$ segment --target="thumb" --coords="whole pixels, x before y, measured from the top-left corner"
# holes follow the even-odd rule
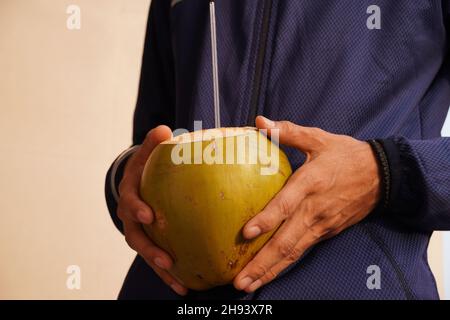
[[[145,143],[148,143],[154,147],[162,142],[163,142],[172,138],[172,133],[171,129],[167,126],[163,125],[160,125],[149,132],[145,140],[146,140]]]
[[[273,121],[259,115],[256,119],[256,125],[258,129],[264,129],[268,131],[268,134],[273,140],[278,138],[280,143],[292,147],[294,147],[302,151],[307,152],[319,151],[324,146],[327,136],[326,132],[318,128],[304,127],[293,123],[289,121]]]
[[[149,131],[146,137],[140,148],[139,153],[139,159],[145,162],[150,155],[154,148],[161,143],[172,138],[172,132],[170,128],[164,125],[161,125]]]

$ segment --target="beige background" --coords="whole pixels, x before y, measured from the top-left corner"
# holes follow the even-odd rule
[[[141,55],[149,0],[0,0],[0,279],[0,299],[70,299],[115,298],[133,256],[122,237],[114,228],[106,209],[103,193],[104,174],[117,154],[129,144],[131,137],[131,121],[136,97]],[[82,30],[70,31],[66,28],[66,8],[70,4],[81,6]],[[66,267],[73,264],[82,267],[81,290],[67,290],[66,285]],[[435,238],[431,247],[432,265],[442,289],[441,239]]]
[[[136,96],[145,27],[149,4],[149,0],[0,0],[0,143],[1,147],[0,172],[0,298],[74,299],[83,298],[115,298],[131,261],[133,254],[111,222],[105,204],[103,192],[104,177],[108,167],[121,150],[131,143],[131,122]],[[80,5],[82,17],[81,30],[69,31],[66,27],[66,9],[69,4]],[[66,267],[73,264],[81,266],[81,290],[67,290],[66,285]]]

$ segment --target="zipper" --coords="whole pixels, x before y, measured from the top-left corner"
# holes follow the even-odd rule
[[[405,274],[402,271],[400,267],[382,239],[373,231],[366,225],[362,223],[361,227],[364,232],[377,244],[388,260],[392,266],[402,288],[405,294],[406,300],[416,300],[413,293],[407,282]]]
[[[261,94],[262,79],[263,75],[265,58],[266,57],[267,45],[269,33],[270,21],[272,8],[272,4],[273,0],[264,0],[263,15],[262,25],[259,40],[257,56],[253,85],[252,94],[250,104],[250,109],[247,121],[248,126],[254,126]]]

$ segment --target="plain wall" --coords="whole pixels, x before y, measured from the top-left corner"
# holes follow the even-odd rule
[[[149,0],[0,0],[0,143],[1,147],[0,170],[0,298],[5,299],[68,299],[115,298],[134,254],[114,227],[109,217],[104,200],[103,189],[105,172],[112,161],[131,142],[131,120],[136,98],[143,43]],[[442,254],[441,237],[433,239],[430,252],[432,265],[441,289],[442,283]],[[69,31],[66,26],[68,4],[77,4],[81,9],[81,30]],[[68,290],[66,286],[66,267],[77,264],[81,269],[81,290]]]
[[[107,212],[103,191],[105,172],[116,156],[131,143],[132,114],[135,105],[149,0],[0,0],[0,211],[0,298],[66,299],[115,298],[134,254],[114,227]],[[81,290],[68,290],[66,286],[66,267],[77,264],[81,269]],[[66,26],[68,4],[77,4],[81,9],[81,29],[69,31]]]

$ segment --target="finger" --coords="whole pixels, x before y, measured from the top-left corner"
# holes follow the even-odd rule
[[[295,214],[291,219],[287,220],[267,243],[236,277],[234,281],[235,287],[239,290],[243,290],[266,274],[272,278],[276,277],[276,274],[270,274],[272,271],[272,267],[282,260],[286,259],[296,261],[302,252],[298,251],[297,244],[299,240],[303,235],[304,231],[304,226],[299,221]]]
[[[308,231],[304,233],[299,233],[297,230],[297,234],[301,234],[298,242],[287,240],[278,240],[278,244],[274,243],[271,252],[266,253],[266,257],[262,258],[260,262],[255,261],[256,269],[239,282],[235,283],[236,289],[244,290],[249,293],[254,291],[273,280],[284,270],[299,259],[309,248],[320,241],[320,238]]]
[[[264,285],[272,281],[284,270],[299,259],[307,250],[317,243],[335,236],[358,221],[353,217],[348,218],[345,216],[339,214],[326,219],[325,219],[315,225],[311,228],[306,227],[306,231],[297,243],[294,250],[291,251],[295,253],[292,257],[287,257],[272,266],[263,276],[256,280],[245,289],[248,292],[252,292]]]
[[[311,227],[309,227],[304,223],[306,231],[297,243],[295,251],[299,254],[297,260],[310,248],[314,245],[320,242],[331,238],[339,234],[359,221],[356,215],[346,215],[339,212],[339,213],[319,221]],[[271,268],[264,276],[260,278],[258,283],[252,284],[253,285],[250,289],[254,291],[259,287],[273,280],[275,275],[277,275],[293,263],[292,259],[283,259]]]
[[[149,132],[144,142],[141,146],[131,158],[128,163],[121,182],[119,186],[119,193],[121,196],[119,202],[118,213],[119,217],[129,217],[134,221],[149,224],[153,221],[153,213],[150,207],[143,201],[139,198],[139,186],[144,166],[150,154],[158,144],[172,137],[172,133],[169,127],[165,126],[159,126]]]
[[[129,192],[122,193],[118,205],[117,214],[121,220],[130,219],[135,222],[139,222],[143,224],[152,224],[154,216],[152,209],[144,202],[141,199],[136,192],[128,191]]]
[[[265,258],[257,255],[251,263],[255,263],[254,271],[250,269],[250,274],[239,274],[235,283],[236,288],[243,289],[248,292],[252,292],[276,278],[281,272],[295,262],[310,248],[321,241],[328,239],[340,233],[361,220],[359,215],[349,214],[347,208],[333,215],[322,214],[320,219],[316,219],[317,222],[310,225],[305,217],[305,212],[312,213],[301,206],[299,210],[302,214],[296,213],[289,222],[289,225],[302,226],[295,231],[295,226],[291,232],[283,225],[272,240],[260,251],[261,255],[265,253]],[[296,239],[295,234],[302,234],[296,243]],[[270,250],[269,245],[272,241],[274,249]],[[246,272],[247,265],[241,273]],[[319,211],[324,209],[316,206]],[[267,253],[264,252],[267,248]],[[250,262],[248,265],[251,268]]]
[[[310,244],[307,249],[300,241],[297,245],[295,250],[298,252],[298,256],[295,260],[291,259],[284,259],[280,261],[271,267],[263,276],[256,280],[248,286],[245,290],[246,292],[250,293],[255,291],[261,287],[274,280],[281,272],[287,268],[293,263],[297,261],[305,253],[308,248],[321,241],[321,239],[317,239],[315,235],[311,234],[306,234],[303,236],[307,239],[304,241]]]
[[[124,223],[124,228],[125,238],[129,246],[139,254],[148,263],[152,263],[162,269],[168,270],[172,267],[173,263],[172,258],[164,251],[156,246],[148,237],[143,230],[140,224],[129,221]]]
[[[252,239],[262,234],[276,229],[280,224],[282,222],[287,219],[297,210],[299,206],[314,189],[315,185],[310,177],[306,166],[296,170],[279,193],[267,204],[265,208],[245,225],[243,230],[243,234],[246,239]],[[309,201],[302,205],[313,205]]]
[[[263,277],[266,279],[272,279],[276,277],[278,273],[274,272],[273,267],[281,261],[285,261],[290,264],[298,260],[309,247],[318,242],[323,234],[311,232],[310,227],[305,222],[305,216],[310,216],[314,213],[326,211],[327,202],[319,201],[313,197],[308,197],[303,200],[294,213],[280,228],[264,247],[263,247],[255,257],[241,272],[235,279],[235,284],[238,289],[242,289],[252,281],[252,283]],[[302,238],[304,243],[298,244]],[[320,222],[322,218],[316,220]]]
[[[297,148],[307,153],[310,152],[319,151],[326,145],[327,139],[330,134],[318,128],[306,127],[301,126],[288,121],[273,121],[259,115],[255,120],[257,128],[268,130],[268,134],[275,140],[279,139],[279,143],[289,146]]]
[[[137,150],[130,159],[127,164],[125,170],[123,180],[127,181],[127,187],[131,187],[137,190],[139,186],[141,176],[146,162],[154,148],[162,142],[166,141],[172,137],[172,133],[169,127],[162,125],[151,130],[147,135],[141,146]]]
[[[154,264],[146,261],[155,272],[164,282],[167,285],[174,291],[179,295],[183,296],[187,294],[188,290],[185,286],[184,286],[174,277],[167,271],[163,269],[160,268]]]
[[[149,131],[143,143],[139,149],[136,155],[136,159],[141,163],[145,164],[149,156],[155,147],[161,143],[167,140],[172,138],[172,132],[168,126],[161,125]]]
[[[166,252],[154,245],[152,241],[147,237],[140,224],[129,221],[124,222],[124,231],[127,243],[132,249],[136,251],[167,285],[171,287],[179,295],[187,295],[187,289],[176,279],[166,271],[172,267],[173,263],[172,259]]]

